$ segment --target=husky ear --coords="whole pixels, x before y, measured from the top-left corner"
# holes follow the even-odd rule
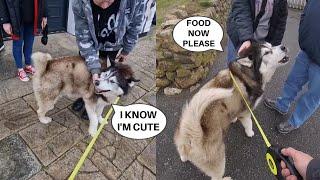
[[[118,68],[119,73],[126,79],[128,79],[133,76],[133,71],[130,66],[125,64],[119,63],[118,63],[114,66],[117,68]]]
[[[252,59],[251,61],[249,57],[245,57],[247,58],[242,58],[236,61],[238,62],[238,63],[242,65],[250,68],[250,66],[251,68],[253,64]]]

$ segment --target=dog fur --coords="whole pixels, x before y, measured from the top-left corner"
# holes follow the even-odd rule
[[[89,132],[92,137],[97,132],[98,123],[103,119],[102,114],[104,107],[114,101],[116,97],[126,94],[131,86],[132,87],[135,80],[133,77],[133,72],[128,65],[117,64],[113,67],[106,69],[106,71],[101,73],[100,79],[96,86],[92,83],[92,77],[85,64],[85,62],[80,56],[66,57],[56,59],[52,59],[51,55],[39,52],[32,54],[36,72],[33,78],[33,88],[38,107],[37,112],[40,122],[47,124],[53,120],[49,117],[45,116],[48,111],[54,108],[54,105],[60,96],[67,96],[73,98],[83,98],[90,122],[89,128]],[[117,83],[110,83],[114,81]]]
[[[232,179],[228,177],[223,178],[225,167],[225,149],[224,138],[231,123],[239,120],[242,124],[248,137],[252,137],[254,134],[252,127],[251,115],[248,110],[240,94],[234,85],[230,75],[230,70],[235,77],[237,83],[252,107],[256,107],[262,96],[266,83],[269,82],[277,67],[281,66],[287,62],[286,49],[282,46],[272,47],[269,43],[263,44],[253,44],[251,52],[248,57],[238,59],[230,64],[229,68],[221,71],[211,80],[199,90],[183,108],[181,117],[178,124],[175,132],[174,141],[181,159],[183,162],[190,161],[214,180],[219,179]]]

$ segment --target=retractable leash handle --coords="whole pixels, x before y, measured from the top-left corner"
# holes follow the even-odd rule
[[[295,167],[292,160],[288,157],[283,155],[281,152],[282,148],[281,147],[272,145],[273,146],[268,147],[266,155],[266,159],[271,172],[275,175],[278,180],[282,180],[286,179],[282,176],[281,171],[282,170],[280,162],[283,161],[286,165],[286,166],[289,170],[291,175],[295,175],[296,176],[298,180],[303,180],[302,176],[299,173]]]

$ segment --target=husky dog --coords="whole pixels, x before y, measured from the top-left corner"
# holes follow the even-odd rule
[[[37,111],[40,122],[46,124],[52,121],[51,117],[46,117],[45,114],[50,110],[54,108],[54,105],[60,96],[65,95],[74,98],[83,98],[90,122],[89,129],[90,136],[92,136],[96,133],[99,121],[101,124],[103,110],[105,106],[114,100],[118,96],[127,94],[129,90],[138,80],[135,80],[132,69],[127,65],[121,64],[117,64],[106,69],[106,71],[101,73],[99,80],[94,83],[93,84],[91,75],[87,68],[83,59],[79,56],[69,57],[65,57],[57,59],[52,59],[51,55],[39,52],[32,54],[32,58],[36,69],[37,70],[33,78],[33,86],[34,92],[39,109]]]
[[[261,98],[267,82],[269,82],[276,69],[289,61],[286,48],[282,46],[273,47],[268,43],[261,44],[253,43],[249,57],[240,58],[236,61],[230,63],[229,68],[221,71],[195,94],[189,103],[184,106],[181,117],[175,132],[174,141],[181,159],[184,162],[189,160],[201,170],[213,179],[232,179],[228,177],[223,178],[225,169],[225,149],[224,138],[230,124],[239,120],[242,124],[248,137],[252,137],[253,135],[251,115],[246,106],[239,92],[235,87],[230,75],[230,70],[233,74],[237,83],[252,107],[256,107]]]

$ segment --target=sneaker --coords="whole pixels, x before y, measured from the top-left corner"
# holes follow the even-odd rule
[[[299,129],[297,128],[292,125],[287,121],[280,123],[277,127],[278,131],[283,134],[287,134],[296,129]]]
[[[27,65],[24,69],[26,73],[33,74],[31,75],[35,74],[35,68],[31,65]]]
[[[278,109],[276,105],[276,101],[266,98],[264,101],[264,105],[269,108],[276,111],[280,114],[283,115],[285,115],[289,112],[282,111]]]
[[[26,73],[23,69],[19,70],[18,71],[18,76],[20,80],[25,82],[30,80]]]

